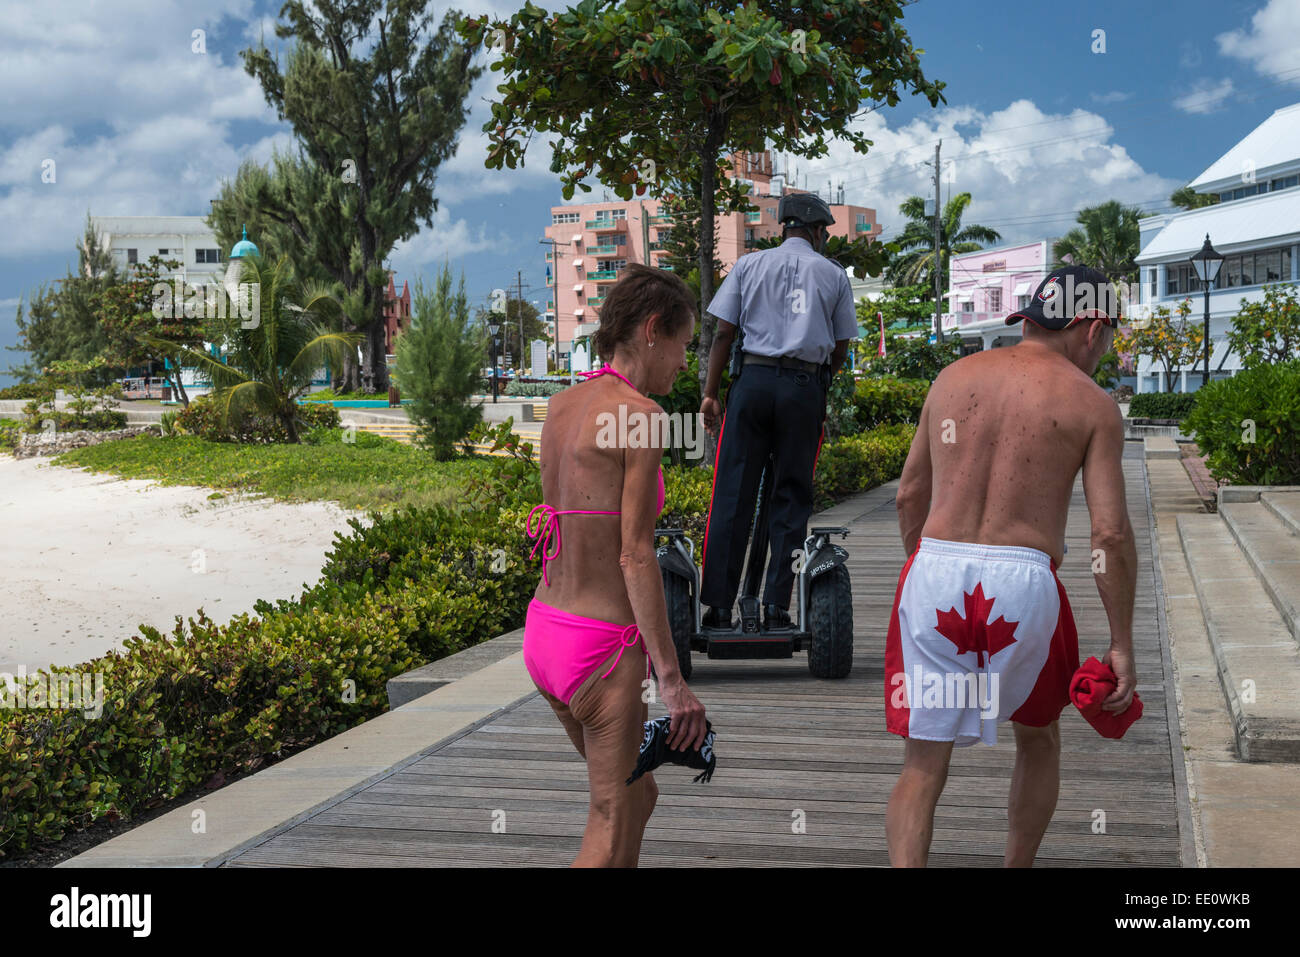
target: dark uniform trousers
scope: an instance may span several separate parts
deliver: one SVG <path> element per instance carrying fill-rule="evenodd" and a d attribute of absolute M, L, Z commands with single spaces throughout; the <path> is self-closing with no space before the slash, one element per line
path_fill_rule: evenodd
<path fill-rule="evenodd" d="M 731 609 L 737 595 L 763 467 L 770 453 L 773 461 L 772 495 L 768 514 L 771 546 L 763 602 L 789 609 L 794 576 L 792 552 L 803 547 L 813 502 L 813 474 L 825 416 L 826 394 L 818 375 L 805 371 L 761 365 L 746 365 L 730 387 L 719 440 L 710 507 L 706 527 L 700 601 L 707 605 Z"/>

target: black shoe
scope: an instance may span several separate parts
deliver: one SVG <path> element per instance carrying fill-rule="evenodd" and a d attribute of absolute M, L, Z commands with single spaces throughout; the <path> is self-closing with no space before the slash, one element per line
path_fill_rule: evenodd
<path fill-rule="evenodd" d="M 729 608 L 711 606 L 709 610 L 703 615 L 702 627 L 726 630 L 732 630 L 734 627 Z"/>
<path fill-rule="evenodd" d="M 787 610 L 773 604 L 764 605 L 764 629 L 792 627 L 792 620 Z"/>

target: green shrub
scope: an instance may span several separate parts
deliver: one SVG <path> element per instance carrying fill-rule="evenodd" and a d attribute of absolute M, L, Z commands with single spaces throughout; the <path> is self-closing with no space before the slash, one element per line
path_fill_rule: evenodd
<path fill-rule="evenodd" d="M 21 425 L 18 421 L 10 419 L 0 419 L 0 448 L 7 449 L 13 449 L 18 446 L 22 431 Z"/>
<path fill-rule="evenodd" d="M 175 431 L 215 442 L 260 443 L 286 442 L 290 439 L 281 421 L 277 418 L 250 412 L 223 424 L 219 408 L 207 395 L 193 400 L 179 412 L 174 421 Z M 338 428 L 341 421 L 337 408 L 324 404 L 298 405 L 300 427 L 303 431 L 317 427 Z"/>
<path fill-rule="evenodd" d="M 1196 404 L 1199 393 L 1158 393 L 1140 393 L 1133 395 L 1129 407 L 1129 418 L 1144 418 L 1182 420 L 1190 413 Z"/>
<path fill-rule="evenodd" d="M 1207 455 L 1207 467 L 1215 478 L 1239 485 L 1300 485 L 1300 359 L 1285 363 L 1259 366 L 1239 372 L 1231 378 L 1211 382 L 1196 393 L 1197 403 L 1181 425 L 1183 429 L 1194 434 L 1200 451 Z"/>
<path fill-rule="evenodd" d="M 54 390 L 51 386 L 38 383 L 21 383 L 0 389 L 0 400 L 25 400 L 36 399 L 41 400 L 53 397 Z"/>
<path fill-rule="evenodd" d="M 510 381 L 504 390 L 504 395 L 526 397 L 547 397 L 552 396 L 569 387 L 570 383 L 557 381 L 553 382 L 548 381 L 540 382 L 523 382 L 515 379 Z"/>
<path fill-rule="evenodd" d="M 901 474 L 916 428 L 910 422 L 879 427 L 862 435 L 845 437 L 823 446 L 818 458 L 814 481 L 814 505 L 817 510 L 828 508 L 839 500 L 896 478 Z"/>
<path fill-rule="evenodd" d="M 82 430 L 95 431 L 107 431 L 125 428 L 127 421 L 126 413 L 109 409 L 100 409 L 81 412 L 72 412 L 58 409 L 40 408 L 33 411 L 31 407 L 36 403 L 29 403 L 25 413 L 27 417 L 26 432 L 37 433 L 47 428 L 46 423 L 53 423 L 55 430 L 62 432 Z"/>
<path fill-rule="evenodd" d="M 921 379 L 901 379 L 894 376 L 867 376 L 857 382 L 855 393 L 858 427 L 863 430 L 869 430 L 881 425 L 897 424 L 905 422 L 917 423 L 929 389 L 929 382 Z"/>

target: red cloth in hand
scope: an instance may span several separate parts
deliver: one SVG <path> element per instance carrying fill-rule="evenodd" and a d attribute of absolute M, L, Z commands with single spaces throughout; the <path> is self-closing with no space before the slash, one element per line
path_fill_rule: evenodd
<path fill-rule="evenodd" d="M 1117 677 L 1111 668 L 1094 657 L 1089 657 L 1073 676 L 1070 685 L 1070 697 L 1084 718 L 1104 737 L 1117 739 L 1122 737 L 1128 728 L 1143 715 L 1143 704 L 1136 691 L 1129 706 L 1125 711 L 1118 713 L 1101 709 L 1102 702 L 1114 692 L 1117 686 Z"/>

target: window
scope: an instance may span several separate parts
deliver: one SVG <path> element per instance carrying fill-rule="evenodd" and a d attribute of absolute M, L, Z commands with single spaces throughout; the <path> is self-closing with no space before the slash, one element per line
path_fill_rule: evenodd
<path fill-rule="evenodd" d="M 1255 284 L 1255 275 L 1254 264 L 1255 254 L 1247 253 L 1240 257 L 1241 264 L 1240 271 L 1241 276 L 1239 285 L 1246 286 Z"/>
<path fill-rule="evenodd" d="M 616 260 L 606 260 L 598 261 L 599 271 L 616 270 L 625 268 L 627 264 L 626 258 Z"/>
<path fill-rule="evenodd" d="M 1222 265 L 1219 278 L 1220 287 L 1230 288 L 1242 285 L 1241 256 L 1230 256 L 1225 259 Z"/>
<path fill-rule="evenodd" d="M 196 249 L 196 258 L 195 262 L 198 264 L 212 264 L 219 263 L 219 249 Z"/>
<path fill-rule="evenodd" d="M 126 251 L 127 264 L 136 264 L 138 261 L 137 252 L 138 252 L 136 248 L 128 248 Z"/>
<path fill-rule="evenodd" d="M 627 236 L 623 233 L 618 233 L 604 239 L 603 243 L 606 243 L 617 246 L 622 246 L 626 244 Z"/>
<path fill-rule="evenodd" d="M 1017 304 L 1016 308 L 1018 311 L 1023 310 L 1028 308 L 1031 298 L 1031 294 L 1025 294 L 1017 297 Z"/>
<path fill-rule="evenodd" d="M 169 254 L 169 250 L 164 248 L 157 251 L 160 256 L 165 256 Z"/>
<path fill-rule="evenodd" d="M 557 213 L 553 214 L 552 221 L 553 225 L 567 223 L 575 223 L 579 221 L 581 215 L 577 212 L 568 212 L 564 213 Z"/>
<path fill-rule="evenodd" d="M 1274 191 L 1282 189 L 1294 187 L 1300 184 L 1300 174 L 1297 174 L 1273 180 L 1270 187 Z"/>
<path fill-rule="evenodd" d="M 966 300 L 961 303 L 961 312 L 974 312 L 974 304 L 973 300 Z"/>
<path fill-rule="evenodd" d="M 1002 290 L 999 288 L 992 288 L 987 292 L 988 312 L 1000 312 L 1002 307 Z"/>
<path fill-rule="evenodd" d="M 1256 254 L 1255 274 L 1257 283 L 1276 282 L 1282 279 L 1280 270 L 1281 266 L 1281 249 L 1275 249 Z"/>

